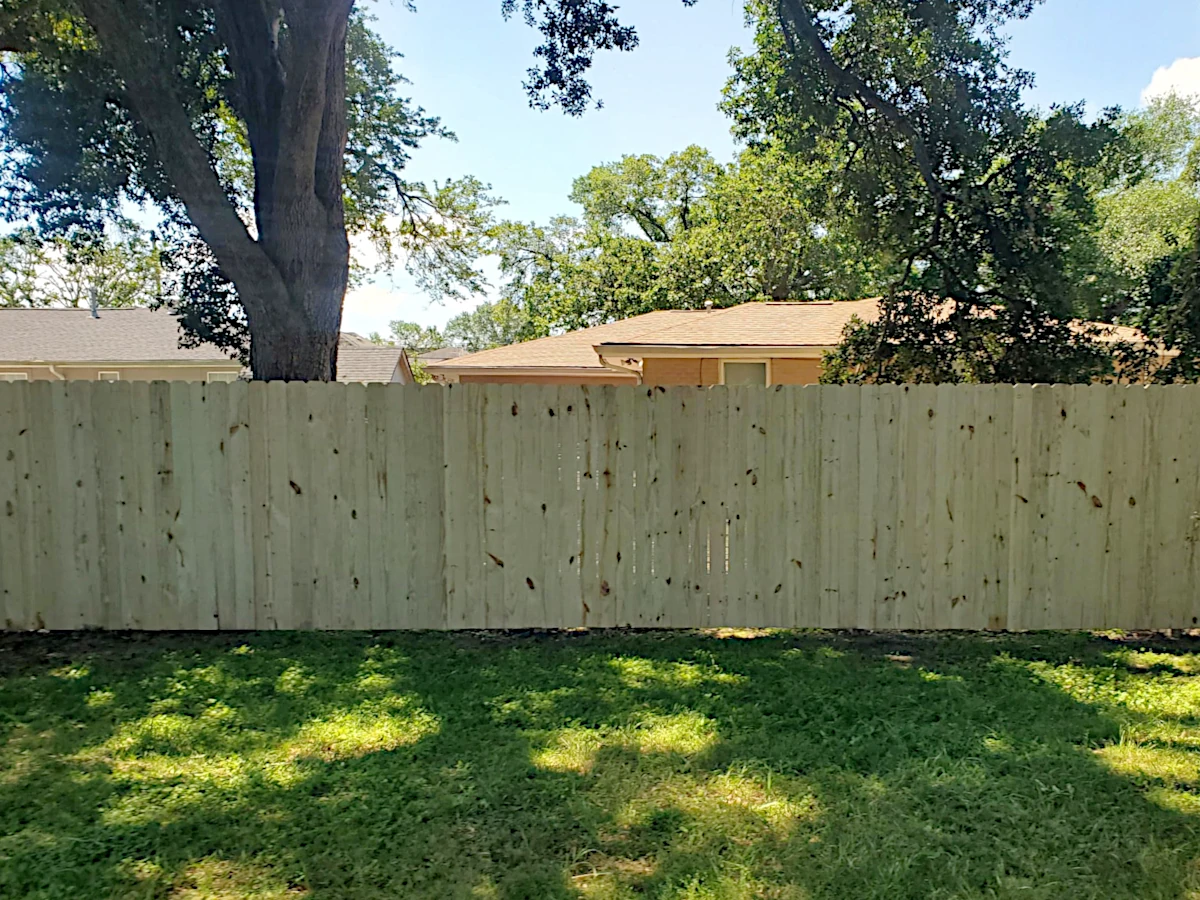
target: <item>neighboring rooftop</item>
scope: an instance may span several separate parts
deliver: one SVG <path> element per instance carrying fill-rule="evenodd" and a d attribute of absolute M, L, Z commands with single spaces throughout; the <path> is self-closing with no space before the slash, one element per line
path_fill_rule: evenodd
<path fill-rule="evenodd" d="M 469 351 L 461 347 L 445 347 L 423 352 L 416 357 L 421 363 L 429 363 L 442 360 L 453 359 L 467 355 Z"/>
<path fill-rule="evenodd" d="M 837 346 L 852 317 L 867 322 L 875 321 L 879 314 L 879 299 L 845 301 L 753 302 L 720 309 L 657 311 L 612 323 L 426 364 L 434 374 L 468 373 L 474 370 L 604 370 L 602 359 L 635 358 L 645 355 L 670 355 L 673 349 L 696 352 L 701 348 L 752 348 L 766 350 L 785 348 L 803 353 Z M 1145 339 L 1139 330 L 1125 326 L 1104 326 L 1103 339 L 1138 341 Z"/>
<path fill-rule="evenodd" d="M 754 302 L 726 308 L 708 310 L 643 332 L 635 337 L 605 338 L 595 341 L 596 345 L 691 347 L 705 346 L 722 347 L 829 347 L 840 342 L 843 330 L 853 316 L 870 322 L 878 318 L 878 302 L 874 300 L 847 301 Z"/>
<path fill-rule="evenodd" d="M 390 382 L 394 380 L 406 383 L 412 383 L 412 377 L 403 348 L 371 345 L 364 346 L 346 343 L 343 336 L 343 342 L 339 345 L 337 365 L 337 381 L 354 383 L 363 382 Z"/>
<path fill-rule="evenodd" d="M 340 332 L 339 347 L 375 347 L 380 345 L 375 344 L 372 340 L 354 332 L 344 332 Z"/>
<path fill-rule="evenodd" d="M 231 363 L 230 357 L 209 343 L 195 348 L 179 348 L 180 329 L 175 317 L 165 310 L 154 311 L 144 308 L 100 309 L 96 318 L 88 309 L 39 308 L 35 309 L 0 309 L 0 362 L 95 363 Z"/>
<path fill-rule="evenodd" d="M 610 341 L 631 341 L 649 332 L 678 323 L 688 318 L 711 316 L 713 312 L 690 310 L 670 310 L 653 312 L 623 320 L 576 331 L 492 349 L 437 363 L 437 369 L 467 370 L 506 367 L 563 369 L 605 369 L 593 347 L 598 343 Z"/>
<path fill-rule="evenodd" d="M 143 308 L 99 309 L 97 318 L 87 309 L 44 308 L 40 309 L 0 309 L 0 361 L 10 364 L 19 363 L 81 364 L 158 363 L 170 365 L 191 364 L 231 364 L 236 362 L 214 345 L 204 344 L 196 348 L 179 347 L 180 329 L 176 319 L 169 311 Z M 402 348 L 378 346 L 357 334 L 346 332 L 340 336 L 338 362 L 339 382 L 388 382 L 394 379 L 411 382 L 411 374 Z"/>

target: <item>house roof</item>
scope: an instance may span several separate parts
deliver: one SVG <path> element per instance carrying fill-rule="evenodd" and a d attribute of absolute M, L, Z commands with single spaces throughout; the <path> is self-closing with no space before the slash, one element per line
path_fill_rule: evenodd
<path fill-rule="evenodd" d="M 179 347 L 180 330 L 176 318 L 169 311 L 144 308 L 100 309 L 96 318 L 86 309 L 39 308 L 35 309 L 0 309 L 0 363 L 99 364 L 146 363 L 237 366 L 238 362 L 213 345 L 205 344 L 195 348 Z M 345 332 L 339 338 L 339 382 L 390 382 L 399 366 L 402 381 L 411 382 L 411 374 L 404 351 L 399 348 L 378 346 L 354 333 Z"/>
<path fill-rule="evenodd" d="M 401 375 L 399 380 L 405 383 L 411 383 L 412 379 L 403 348 L 370 345 L 362 346 L 343 342 L 338 351 L 337 378 L 338 382 L 391 382 L 399 367 Z"/>
<path fill-rule="evenodd" d="M 357 333 L 344 331 L 339 334 L 339 347 L 374 347 L 379 346 L 369 339 Z"/>
<path fill-rule="evenodd" d="M 187 349 L 179 347 L 180 330 L 176 319 L 166 310 L 155 311 L 145 308 L 101 309 L 95 319 L 88 309 L 39 308 L 35 309 L 0 309 L 0 362 L 92 363 L 153 362 L 198 364 L 217 363 L 228 365 L 237 363 L 213 344 Z"/>
<path fill-rule="evenodd" d="M 498 369 L 545 369 L 603 370 L 602 355 L 608 358 L 671 355 L 672 350 L 692 355 L 708 347 L 718 351 L 724 348 L 787 349 L 804 353 L 837 346 L 845 328 L 854 316 L 867 323 L 878 319 L 879 299 L 846 301 L 753 302 L 723 309 L 658 311 L 603 325 L 428 364 L 428 369 L 436 374 Z M 1145 338 L 1135 327 L 1103 325 L 1102 339 L 1140 342 Z"/>
<path fill-rule="evenodd" d="M 442 360 L 453 359 L 467 355 L 469 351 L 461 347 L 444 347 L 419 353 L 416 359 L 423 363 L 430 363 Z"/>
<path fill-rule="evenodd" d="M 675 347 L 828 347 L 839 343 L 845 327 L 854 315 L 867 322 L 878 318 L 878 304 L 876 300 L 842 301 L 754 302 L 726 308 L 709 310 L 643 333 L 633 338 L 607 339 L 596 341 L 596 346 L 612 345 L 646 347 L 656 346 Z"/>
<path fill-rule="evenodd" d="M 691 317 L 712 315 L 706 311 L 684 310 L 666 310 L 653 312 L 612 323 L 492 349 L 444 361 L 428 366 L 431 371 L 503 368 L 605 369 L 593 347 L 598 343 L 606 341 L 631 341 L 644 334 Z"/>

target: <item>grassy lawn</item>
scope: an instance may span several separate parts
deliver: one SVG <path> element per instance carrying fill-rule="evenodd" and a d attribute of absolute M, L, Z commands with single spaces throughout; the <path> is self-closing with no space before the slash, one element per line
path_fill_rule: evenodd
<path fill-rule="evenodd" d="M 1120 641 L 1087 635 L 931 636 L 592 634 L 516 638 L 455 635 L 0 636 L 0 897 L 443 898 L 1200 898 L 1200 641 Z"/>

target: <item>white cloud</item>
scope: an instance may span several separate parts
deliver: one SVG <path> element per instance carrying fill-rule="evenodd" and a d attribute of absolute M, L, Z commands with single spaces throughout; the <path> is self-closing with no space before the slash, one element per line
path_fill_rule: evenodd
<path fill-rule="evenodd" d="M 1144 106 L 1153 99 L 1173 93 L 1183 96 L 1200 96 L 1200 57 L 1184 57 L 1177 59 L 1169 65 L 1158 68 L 1154 73 L 1149 84 L 1141 92 L 1141 101 Z"/>

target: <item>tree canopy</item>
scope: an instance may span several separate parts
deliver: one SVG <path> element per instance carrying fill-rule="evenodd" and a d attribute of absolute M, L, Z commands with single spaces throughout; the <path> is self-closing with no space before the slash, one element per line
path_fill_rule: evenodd
<path fill-rule="evenodd" d="M 802 159 L 775 144 L 748 148 L 732 164 L 720 165 L 703 149 L 695 145 L 663 158 L 642 154 L 597 166 L 575 181 L 570 197 L 583 210 L 579 217 L 561 216 L 543 224 L 505 222 L 491 232 L 501 268 L 503 296 L 525 310 L 535 333 L 583 327 L 659 309 L 698 308 L 708 302 L 721 306 L 762 299 L 854 297 L 878 287 L 886 261 L 850 238 L 831 216 L 826 163 Z"/>
<path fill-rule="evenodd" d="M 412 149 L 425 137 L 446 136 L 441 124 L 399 95 L 390 52 L 353 11 L 353 0 L 6 0 L 0 8 L 0 50 L 4 55 L 0 133 L 6 161 L 0 176 L 8 218 L 32 218 L 47 232 L 97 231 L 130 202 L 156 208 L 175 227 L 176 252 L 197 270 L 180 275 L 181 289 L 225 285 L 199 309 L 180 309 L 188 326 L 213 333 L 216 325 L 244 322 L 252 369 L 259 378 L 326 379 L 334 377 L 342 301 L 351 273 L 349 231 L 365 232 L 387 255 L 398 246 L 406 249 L 431 291 L 452 291 L 478 277 L 469 235 L 489 214 L 485 187 L 475 180 L 428 187 L 406 183 L 401 173 Z M 583 76 L 596 49 L 632 49 L 637 39 L 601 0 L 503 0 L 501 13 L 520 16 L 543 35 L 527 85 L 533 102 L 581 112 L 589 94 Z"/>
<path fill-rule="evenodd" d="M 461 320 L 454 340 L 472 348 L 662 309 L 756 300 L 884 296 L 880 321 L 855 325 L 827 369 L 834 380 L 1084 380 L 1113 373 L 1119 353 L 1071 319 L 1119 317 L 1178 347 L 1193 333 L 1192 266 L 1198 219 L 1195 148 L 1200 126 L 1190 101 L 1166 100 L 1132 115 L 1109 109 L 1089 119 L 1081 105 L 1031 110 L 1020 99 L 1032 76 L 1007 64 L 1002 32 L 1038 0 L 855 0 L 747 0 L 754 48 L 734 55 L 722 105 L 745 149 L 727 165 L 695 145 L 664 157 L 628 155 L 577 178 L 571 194 L 581 213 L 538 223 L 496 221 L 497 200 L 477 178 L 425 185 L 405 180 L 405 165 L 420 142 L 454 135 L 406 96 L 393 53 L 349 0 L 150 0 L 6 0 L 0 7 L 0 139 L 6 152 L 0 174 L 7 218 L 33 223 L 40 238 L 93 249 L 130 201 L 159 210 L 163 222 L 155 249 L 156 299 L 177 311 L 193 339 L 211 339 L 248 358 L 258 377 L 329 378 L 333 375 L 342 298 L 356 271 L 349 238 L 370 246 L 383 267 L 403 260 L 431 297 L 463 297 L 483 291 L 482 253 L 500 259 L 500 300 Z M 522 20 L 542 35 L 525 82 L 532 106 L 581 114 L 595 102 L 587 77 L 597 51 L 634 49 L 638 35 L 605 0 L 500 0 L 501 15 Z M 13 261 L 4 296 L 25 296 L 31 243 L 10 240 L 0 248 Z"/>
<path fill-rule="evenodd" d="M 737 134 L 752 142 L 777 141 L 799 156 L 842 155 L 842 165 L 830 170 L 835 210 L 845 230 L 899 264 L 888 282 L 880 321 L 862 327 L 861 340 L 847 342 L 835 371 L 851 379 L 974 378 L 993 380 L 1076 380 L 1096 374 L 1091 354 L 1046 352 L 1067 336 L 1062 324 L 1088 305 L 1090 287 L 1087 246 L 1094 214 L 1094 192 L 1106 155 L 1117 134 L 1111 112 L 1088 124 L 1080 107 L 1061 107 L 1044 116 L 1023 106 L 1019 95 L 1031 76 L 1006 64 L 1000 32 L 1006 24 L 1031 12 L 1030 0 L 950 0 L 940 3 L 869 0 L 848 7 L 824 0 L 750 4 L 756 32 L 754 53 L 736 57 L 724 104 Z M 924 350 L 935 350 L 940 364 L 931 370 L 916 364 Z"/>

